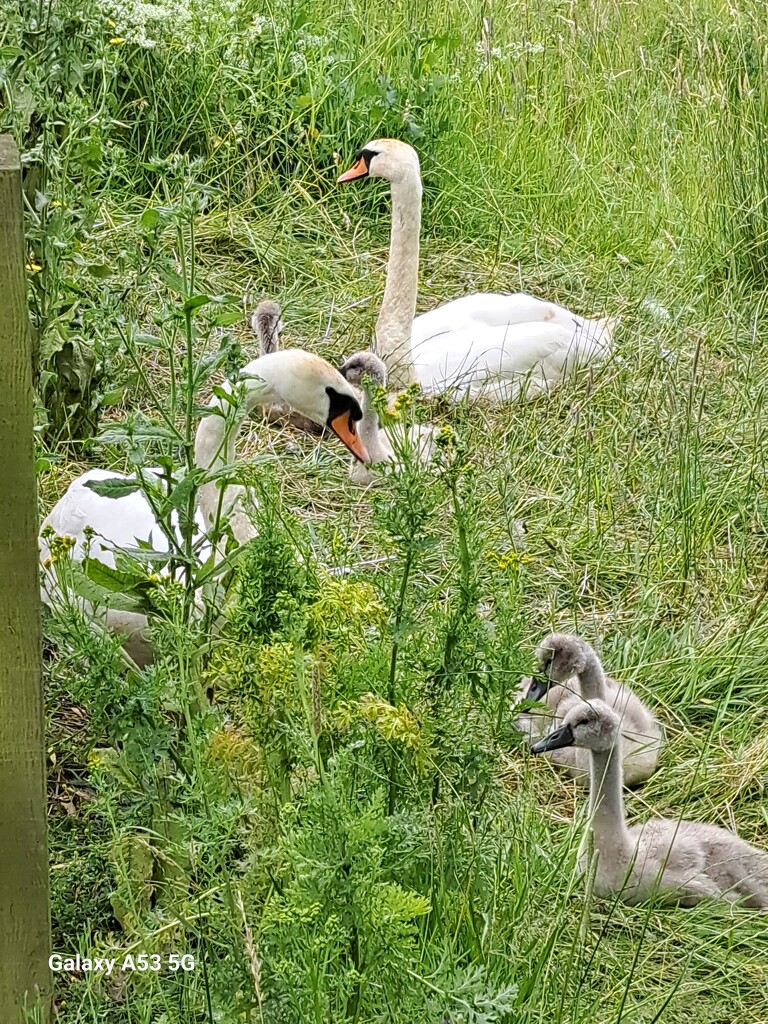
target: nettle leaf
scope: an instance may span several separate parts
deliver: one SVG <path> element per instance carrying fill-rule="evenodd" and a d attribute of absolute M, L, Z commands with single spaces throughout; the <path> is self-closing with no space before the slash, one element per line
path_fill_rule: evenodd
<path fill-rule="evenodd" d="M 238 310 L 234 310 L 232 311 L 219 313 L 213 318 L 211 322 L 213 326 L 224 327 L 230 326 L 239 322 L 242 318 L 242 313 Z"/>
<path fill-rule="evenodd" d="M 167 268 L 164 268 L 159 271 L 159 276 L 168 289 L 172 292 L 187 299 L 189 296 L 188 288 L 183 279 L 178 273 Z"/>
<path fill-rule="evenodd" d="M 144 573 L 127 571 L 111 567 L 106 565 L 95 558 L 85 558 L 82 563 L 84 571 L 88 578 L 103 589 L 112 592 L 129 592 L 134 591 L 137 597 L 140 596 L 140 588 L 145 589 L 148 582 Z"/>
<path fill-rule="evenodd" d="M 146 614 L 150 609 L 149 603 L 141 594 L 135 593 L 129 594 L 101 586 L 93 580 L 82 570 L 82 566 L 73 564 L 71 575 L 71 588 L 79 596 L 96 606 L 104 606 L 117 610 Z M 95 559 L 89 559 L 88 562 L 95 562 Z"/>
<path fill-rule="evenodd" d="M 141 486 L 137 480 L 117 477 L 99 480 L 92 480 L 86 481 L 85 486 L 100 496 L 115 499 L 121 498 L 140 490 Z"/>
<path fill-rule="evenodd" d="M 127 425 L 119 424 L 102 431 L 97 440 L 103 444 L 120 444 L 136 442 L 159 441 L 171 441 L 177 444 L 182 438 L 178 431 L 173 430 L 166 426 L 150 423 L 143 423 L 139 425 Z"/>
<path fill-rule="evenodd" d="M 94 277 L 98 279 L 105 279 L 111 277 L 113 273 L 113 269 L 106 264 L 96 263 L 89 264 L 87 268 L 89 273 Z"/>
<path fill-rule="evenodd" d="M 193 387 L 195 391 L 199 390 L 215 371 L 226 362 L 228 355 L 227 351 L 220 350 L 219 351 L 207 354 L 199 360 L 195 368 Z"/>
<path fill-rule="evenodd" d="M 185 302 L 183 308 L 184 313 L 191 312 L 213 301 L 212 297 L 206 294 L 201 293 L 190 297 Z"/>
<path fill-rule="evenodd" d="M 143 229 L 147 231 L 152 231 L 164 223 L 165 219 L 157 209 L 149 208 L 142 213 L 140 220 L 140 224 Z"/>
<path fill-rule="evenodd" d="M 192 492 L 203 480 L 206 474 L 202 468 L 196 468 L 185 475 L 182 479 L 173 489 L 168 499 L 170 506 L 178 510 L 185 508 Z"/>
<path fill-rule="evenodd" d="M 131 339 L 134 345 L 155 348 L 160 347 L 161 343 L 160 338 L 154 335 L 138 332 L 131 334 Z"/>
<path fill-rule="evenodd" d="M 151 609 L 143 599 L 116 592 L 107 591 L 95 584 L 86 577 L 78 574 L 73 574 L 72 581 L 72 588 L 75 593 L 95 606 L 103 606 L 119 611 L 147 614 Z"/>
<path fill-rule="evenodd" d="M 120 388 L 107 392 L 101 397 L 100 404 L 103 407 L 112 407 L 120 404 L 125 394 L 125 388 Z"/>
<path fill-rule="evenodd" d="M 153 548 L 146 542 L 138 542 L 143 546 L 135 548 L 125 548 L 115 553 L 116 567 L 118 571 L 135 578 L 138 573 L 137 564 L 157 566 L 169 564 L 177 556 L 171 551 L 159 551 Z"/>
<path fill-rule="evenodd" d="M 223 401 L 236 408 L 240 404 L 236 395 L 231 391 L 219 385 L 215 385 L 212 389 L 213 395 Z M 221 410 L 214 407 L 208 409 L 208 414 L 221 414 Z"/>

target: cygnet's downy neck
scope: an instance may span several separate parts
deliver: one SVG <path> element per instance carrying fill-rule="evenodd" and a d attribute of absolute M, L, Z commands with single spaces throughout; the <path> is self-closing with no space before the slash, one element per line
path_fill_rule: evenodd
<path fill-rule="evenodd" d="M 388 459 L 388 454 L 382 443 L 379 417 L 368 391 L 363 388 L 361 406 L 363 413 L 363 417 L 358 425 L 358 433 L 369 454 L 372 463 L 380 462 Z"/>
<path fill-rule="evenodd" d="M 589 645 L 584 644 L 585 658 L 585 666 L 579 674 L 582 696 L 588 700 L 605 700 L 605 674 L 600 661 L 595 652 Z"/>
<path fill-rule="evenodd" d="M 617 853 L 626 860 L 631 854 L 632 843 L 626 825 L 623 795 L 622 742 L 619 734 L 611 751 L 590 751 L 590 817 L 596 848 L 604 859 L 604 866 L 610 869 Z M 606 862 L 606 858 L 610 858 L 611 863 Z"/>
<path fill-rule="evenodd" d="M 412 379 L 411 335 L 413 320 L 415 316 L 418 282 L 422 187 L 417 168 L 408 168 L 398 180 L 391 183 L 392 220 L 388 266 L 383 300 L 375 331 L 377 353 L 383 357 L 387 365 L 391 386 L 398 388 L 406 386 Z"/>

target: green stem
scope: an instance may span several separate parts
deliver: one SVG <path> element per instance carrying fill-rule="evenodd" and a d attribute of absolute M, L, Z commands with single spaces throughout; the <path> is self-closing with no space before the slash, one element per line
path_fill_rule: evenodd
<path fill-rule="evenodd" d="M 413 550 L 410 545 L 407 550 L 398 598 L 398 603 L 394 626 L 395 636 L 393 640 L 388 686 L 388 701 L 393 707 L 396 702 L 396 675 L 399 650 L 399 643 L 398 636 L 403 617 L 407 588 L 413 562 Z M 397 771 L 396 752 L 393 747 L 390 755 L 389 778 L 388 812 L 389 816 L 394 813 L 397 782 Z"/>

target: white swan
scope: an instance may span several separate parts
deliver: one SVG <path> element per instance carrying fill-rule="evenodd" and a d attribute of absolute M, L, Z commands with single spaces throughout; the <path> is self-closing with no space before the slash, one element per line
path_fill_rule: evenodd
<path fill-rule="evenodd" d="M 373 384 L 381 388 L 386 388 L 388 379 L 385 363 L 371 351 L 361 351 L 350 356 L 340 368 L 340 373 L 352 384 L 361 389 L 361 404 L 363 416 L 358 426 L 358 433 L 370 457 L 370 465 L 397 461 L 391 437 L 386 430 L 380 427 L 379 417 L 367 392 L 360 387 L 364 377 L 369 376 Z M 411 425 L 407 431 L 408 444 L 412 446 L 416 458 L 423 463 L 428 462 L 434 449 L 435 428 L 419 425 Z M 377 482 L 377 475 L 353 457 L 350 465 L 349 476 L 356 484 L 367 485 Z"/>
<path fill-rule="evenodd" d="M 623 767 L 624 781 L 627 786 L 635 786 L 647 780 L 657 768 L 664 741 L 663 728 L 654 714 L 629 687 L 607 676 L 594 649 L 580 637 L 571 634 L 553 633 L 542 640 L 536 651 L 537 671 L 532 679 L 522 681 L 519 697 L 544 701 L 545 707 L 541 711 L 531 710 L 518 717 L 517 725 L 531 740 L 543 736 L 560 725 L 569 711 L 584 700 L 600 699 L 608 703 L 621 716 L 624 759 Z M 586 750 L 568 747 L 552 755 L 552 761 L 565 769 L 572 778 L 586 785 L 589 775 L 589 756 Z"/>
<path fill-rule="evenodd" d="M 740 902 L 751 908 L 768 909 L 768 854 L 723 828 L 697 822 L 656 818 L 628 829 L 625 818 L 622 788 L 622 724 L 618 714 L 603 701 L 581 702 L 568 712 L 561 727 L 533 745 L 530 750 L 535 753 L 558 750 L 572 746 L 590 753 L 590 819 L 596 855 L 595 892 L 602 897 L 615 895 L 626 903 L 636 904 L 657 896 L 664 902 L 692 906 L 706 899 Z"/>
<path fill-rule="evenodd" d="M 327 426 L 357 458 L 364 462 L 370 458 L 356 430 L 363 413 L 354 389 L 325 359 L 297 349 L 271 353 L 248 363 L 240 373 L 244 394 L 234 426 L 225 416 L 230 403 L 220 396 L 210 400 L 211 413 L 202 419 L 195 438 L 195 464 L 206 470 L 217 471 L 234 462 L 236 436 L 245 417 L 258 406 L 280 404 L 296 409 L 317 423 Z M 50 562 L 52 556 L 50 533 L 75 538 L 71 556 L 79 562 L 87 554 L 114 568 L 116 549 L 136 547 L 139 541 L 149 543 L 155 551 L 167 552 L 170 546 L 143 492 L 137 491 L 116 499 L 99 495 L 88 486 L 89 482 L 110 479 L 133 481 L 134 477 L 102 469 L 92 469 L 75 479 L 42 523 L 39 540 L 40 559 L 45 569 L 42 599 L 52 605 L 57 595 L 57 576 Z M 238 543 L 253 537 L 253 528 L 243 506 L 244 488 L 233 484 L 222 490 L 214 480 L 200 487 L 196 520 L 198 532 L 196 540 L 204 545 L 204 535 L 218 519 L 228 522 Z M 127 637 L 126 650 L 141 666 L 152 660 L 145 615 L 108 608 L 106 612 L 106 627 Z M 178 519 L 171 524 L 180 539 Z M 224 383 L 224 390 L 231 393 L 232 385 Z"/>
<path fill-rule="evenodd" d="M 258 339 L 260 356 L 279 351 L 281 342 L 280 335 L 283 325 L 281 319 L 281 308 L 277 302 L 268 299 L 261 302 L 252 315 L 251 326 Z M 316 423 L 308 417 L 282 404 L 275 404 L 262 409 L 267 422 L 282 425 L 288 424 L 302 432 L 318 436 L 322 435 L 325 429 L 324 425 Z"/>
<path fill-rule="evenodd" d="M 582 318 L 565 308 L 522 293 L 510 294 L 478 293 L 451 301 L 414 318 L 417 298 L 422 189 L 418 156 L 410 145 L 390 138 L 370 141 L 358 155 L 352 167 L 337 179 L 344 182 L 369 176 L 386 178 L 391 184 L 392 220 L 389 261 L 383 301 L 375 332 L 376 351 L 386 360 L 392 386 L 401 387 L 415 379 L 427 393 L 455 392 L 484 395 L 496 401 L 512 400 L 521 395 L 550 390 L 570 370 L 586 363 L 602 361 L 610 354 L 615 320 Z"/>

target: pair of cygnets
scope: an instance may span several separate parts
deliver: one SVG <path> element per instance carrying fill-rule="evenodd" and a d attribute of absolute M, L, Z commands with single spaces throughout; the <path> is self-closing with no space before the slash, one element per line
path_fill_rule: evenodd
<path fill-rule="evenodd" d="M 521 715 L 518 724 L 535 740 L 530 747 L 533 753 L 545 753 L 582 781 L 588 772 L 590 801 L 590 821 L 596 857 L 595 892 L 602 897 L 614 896 L 631 905 L 652 899 L 688 907 L 710 898 L 768 910 L 768 854 L 719 826 L 690 821 L 654 819 L 632 827 L 626 825 L 622 787 L 644 781 L 657 768 L 664 730 L 651 711 L 630 689 L 607 676 L 594 650 L 580 637 L 555 633 L 547 637 L 537 649 L 538 671 L 525 688 L 528 699 L 544 698 L 556 727 L 547 733 L 552 718 L 534 712 Z"/>

